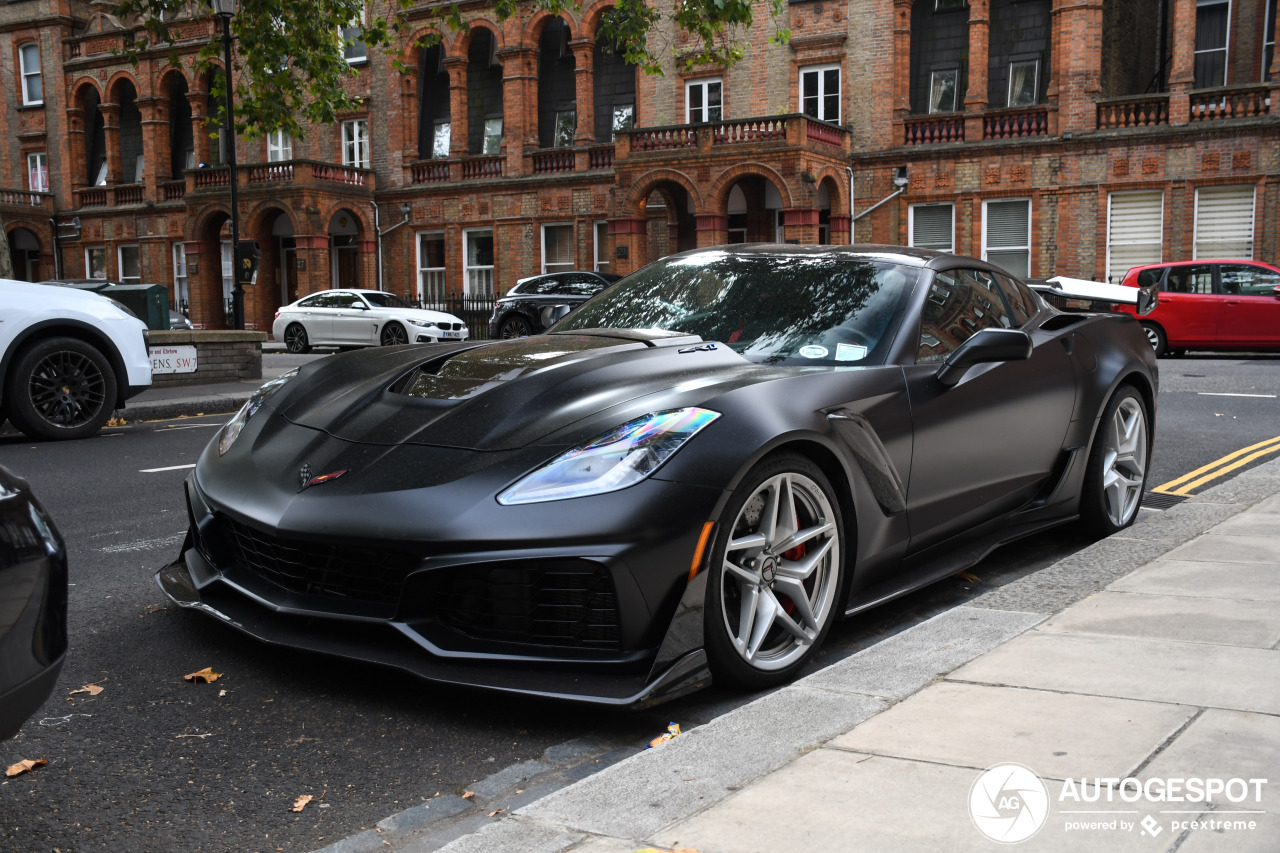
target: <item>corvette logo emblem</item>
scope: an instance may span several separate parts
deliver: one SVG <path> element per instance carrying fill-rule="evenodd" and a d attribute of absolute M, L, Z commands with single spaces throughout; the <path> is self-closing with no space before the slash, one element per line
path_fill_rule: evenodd
<path fill-rule="evenodd" d="M 309 464 L 304 464 L 298 474 L 299 492 L 311 486 L 320 484 L 334 480 L 344 475 L 350 469 L 345 469 L 317 476 L 310 475 L 312 470 Z"/>

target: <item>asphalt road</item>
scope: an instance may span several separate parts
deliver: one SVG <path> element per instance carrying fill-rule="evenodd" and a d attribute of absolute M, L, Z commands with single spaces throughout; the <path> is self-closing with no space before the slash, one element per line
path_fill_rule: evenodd
<path fill-rule="evenodd" d="M 629 714 L 431 687 L 410 678 L 303 654 L 265 648 L 210 621 L 169 606 L 151 576 L 175 555 L 186 524 L 181 485 L 188 469 L 150 470 L 192 464 L 221 419 L 196 419 L 109 429 L 96 438 L 73 443 L 31 443 L 18 438 L 0 438 L 0 462 L 29 479 L 68 541 L 71 563 L 71 651 L 55 695 L 15 739 L 0 744 L 0 768 L 27 757 L 49 760 L 38 772 L 0 781 L 0 851 L 163 850 L 307 851 L 326 846 L 438 792 L 457 792 L 508 765 L 541 756 L 547 747 L 588 734 L 598 745 L 639 749 L 671 720 L 703 721 L 750 697 L 715 688 L 649 712 Z M 1158 485 L 1242 447 L 1280 435 L 1280 358 L 1191 358 L 1163 360 L 1158 438 L 1149 485 Z M 1059 530 L 1000 550 L 970 572 L 837 626 L 816 667 L 852 653 L 980 592 L 1042 567 L 1085 544 L 1072 530 Z M 187 684 L 182 676 L 208 666 L 225 675 L 213 684 Z M 308 793 L 318 800 L 299 814 L 289 811 L 296 797 Z M 92 682 L 104 688 L 97 696 L 70 692 Z"/>

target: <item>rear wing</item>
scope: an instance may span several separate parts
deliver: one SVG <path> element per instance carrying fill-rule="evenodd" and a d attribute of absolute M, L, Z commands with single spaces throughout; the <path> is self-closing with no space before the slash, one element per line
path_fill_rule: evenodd
<path fill-rule="evenodd" d="M 1026 283 L 1057 307 L 1067 310 L 1104 311 L 1115 305 L 1134 305 L 1138 315 L 1145 316 L 1155 309 L 1158 302 L 1158 284 L 1138 288 L 1059 276 L 1046 279 L 1031 279 Z"/>

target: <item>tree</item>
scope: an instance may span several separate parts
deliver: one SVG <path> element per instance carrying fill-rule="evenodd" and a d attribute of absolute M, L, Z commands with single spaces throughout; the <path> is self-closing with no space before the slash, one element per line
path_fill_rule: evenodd
<path fill-rule="evenodd" d="M 391 0 L 392 14 L 365 18 L 365 0 L 242 0 L 230 26 L 236 43 L 235 104 L 236 132 L 256 136 L 280 129 L 301 138 L 305 123 L 332 124 L 339 113 L 359 106 L 343 86 L 343 79 L 355 73 L 343 55 L 345 47 L 361 41 L 369 48 L 395 52 L 406 25 L 400 13 L 416 4 L 411 0 Z M 614 11 L 603 20 L 600 32 L 629 61 L 650 74 L 661 74 L 666 54 L 675 52 L 655 36 L 665 18 L 678 30 L 689 34 L 697 49 L 680 53 L 680 60 L 690 66 L 708 61 L 730 66 L 742 58 L 741 33 L 752 23 L 756 6 L 764 6 L 775 20 L 784 8 L 784 0 L 663 0 L 675 4 L 665 15 L 645 0 L 617 0 Z M 112 11 L 123 20 L 137 21 L 142 30 L 128 51 L 134 62 L 147 50 L 167 45 L 176 64 L 173 23 L 208 13 L 208 6 L 188 0 L 120 0 Z M 569 0 L 496 0 L 492 8 L 499 20 L 543 10 L 559 13 L 577 7 Z M 458 6 L 433 6 L 437 30 L 467 27 Z M 220 41 L 216 39 L 200 49 L 197 62 L 202 72 L 217 67 L 222 56 Z M 214 96 L 223 97 L 225 85 L 220 74 L 214 77 Z M 777 27 L 772 39 L 785 42 L 789 33 Z M 439 41 L 439 34 L 425 38 L 424 45 Z"/>

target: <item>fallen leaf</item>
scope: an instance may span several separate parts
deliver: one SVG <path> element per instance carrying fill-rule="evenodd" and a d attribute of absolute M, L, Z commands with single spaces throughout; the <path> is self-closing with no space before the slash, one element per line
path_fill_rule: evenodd
<path fill-rule="evenodd" d="M 200 682 L 207 683 L 212 683 L 222 676 L 222 673 L 214 672 L 210 666 L 203 669 L 183 676 L 184 680 L 194 683 Z"/>
<path fill-rule="evenodd" d="M 165 611 L 167 608 L 162 605 L 152 605 L 147 609 L 146 613 L 152 614 Z"/>
<path fill-rule="evenodd" d="M 472 799 L 476 794 L 472 791 L 466 791 L 462 796 L 463 799 Z"/>
<path fill-rule="evenodd" d="M 687 781 L 695 781 L 695 777 L 685 777 L 684 776 L 683 781 L 689 782 Z"/>
<path fill-rule="evenodd" d="M 47 759 L 38 759 L 36 760 L 22 760 L 8 767 L 6 771 L 6 777 L 13 777 L 31 771 L 48 763 Z"/>
<path fill-rule="evenodd" d="M 956 576 L 966 581 L 973 583 L 980 583 L 981 579 L 977 576 L 968 572 L 957 572 Z"/>
<path fill-rule="evenodd" d="M 505 808 L 501 808 L 491 812 L 487 814 L 487 817 L 493 817 L 500 814 L 506 810 Z"/>
<path fill-rule="evenodd" d="M 225 696 L 228 692 L 224 689 L 221 689 L 218 695 L 221 697 Z"/>
<path fill-rule="evenodd" d="M 315 798 L 311 795 L 302 795 L 297 798 L 291 810 L 294 812 L 302 812 L 305 806 Z"/>
<path fill-rule="evenodd" d="M 68 698 L 77 694 L 86 693 L 91 696 L 95 696 L 103 692 L 104 688 L 96 684 L 90 683 L 92 684 L 87 684 L 78 689 L 70 691 L 68 695 Z"/>

